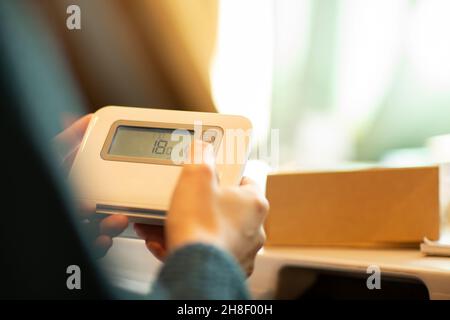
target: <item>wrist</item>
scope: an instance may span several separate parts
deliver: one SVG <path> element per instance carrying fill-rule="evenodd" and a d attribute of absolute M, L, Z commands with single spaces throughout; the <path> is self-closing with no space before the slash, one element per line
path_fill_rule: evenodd
<path fill-rule="evenodd" d="M 173 236 L 168 236 L 167 243 L 167 249 L 169 254 L 175 251 L 180 248 L 190 245 L 196 244 L 200 244 L 212 246 L 222 250 L 227 251 L 223 243 L 218 236 L 210 232 L 202 230 L 192 230 L 188 232 L 173 232 Z"/>

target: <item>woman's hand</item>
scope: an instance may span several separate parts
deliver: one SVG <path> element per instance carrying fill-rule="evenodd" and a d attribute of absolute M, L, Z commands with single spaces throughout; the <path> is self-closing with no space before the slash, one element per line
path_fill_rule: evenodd
<path fill-rule="evenodd" d="M 164 229 L 159 226 L 136 224 L 135 229 L 138 235 L 145 240 L 148 248 L 157 257 L 162 259 L 176 249 L 191 243 L 203 243 L 218 247 L 228 252 L 235 257 L 248 276 L 253 270 L 255 257 L 265 240 L 263 225 L 269 206 L 267 201 L 254 182 L 246 178 L 243 179 L 240 186 L 232 187 L 220 187 L 217 180 L 212 148 L 208 145 L 202 144 L 204 162 L 200 164 L 193 164 L 185 165 L 173 194 Z"/>
<path fill-rule="evenodd" d="M 112 245 L 113 240 L 112 239 L 124 231 L 128 225 L 128 219 L 126 216 L 118 215 L 114 215 L 101 219 L 97 219 L 95 215 L 95 208 L 82 208 L 80 211 L 80 219 L 83 219 L 84 225 L 94 233 L 95 239 L 93 244 L 95 253 L 98 258 L 104 256 Z M 54 142 L 55 143 L 60 146 L 64 146 L 64 150 L 67 150 L 67 154 L 63 154 L 62 164 L 68 173 L 72 165 L 83 137 L 93 114 L 89 114 L 68 125 L 66 129 L 55 137 Z"/>

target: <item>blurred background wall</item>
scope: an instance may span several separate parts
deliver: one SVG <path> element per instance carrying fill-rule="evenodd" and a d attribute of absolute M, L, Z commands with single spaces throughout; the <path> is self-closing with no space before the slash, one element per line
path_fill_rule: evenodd
<path fill-rule="evenodd" d="M 36 9 L 50 21 L 51 26 L 68 58 L 72 70 L 88 103 L 91 112 L 107 104 L 185 109 L 203 111 L 215 111 L 210 89 L 209 70 L 215 42 L 217 18 L 217 0 L 154 0 L 150 1 L 144 0 L 43 0 L 32 2 Z M 82 29 L 73 31 L 65 28 L 67 16 L 66 9 L 71 3 L 81 7 Z"/>

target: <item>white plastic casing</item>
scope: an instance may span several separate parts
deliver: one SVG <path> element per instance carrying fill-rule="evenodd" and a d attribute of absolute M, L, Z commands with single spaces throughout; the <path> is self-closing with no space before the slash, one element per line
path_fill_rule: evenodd
<path fill-rule="evenodd" d="M 147 223 L 155 223 L 155 215 L 129 212 L 126 208 L 150 210 L 163 212 L 168 209 L 171 196 L 183 166 L 105 160 L 101 157 L 101 152 L 113 124 L 119 120 L 148 122 L 166 124 L 175 124 L 180 128 L 185 128 L 199 121 L 205 126 L 221 127 L 224 132 L 228 129 L 241 129 L 245 131 L 251 129 L 251 122 L 244 117 L 221 114 L 154 109 L 109 106 L 98 110 L 93 116 L 75 158 L 69 177 L 74 186 L 77 196 L 82 203 L 89 207 L 110 206 L 117 208 L 125 208 L 108 212 L 96 210 L 100 213 L 119 214 L 128 214 L 135 221 Z M 243 161 L 232 163 L 217 163 L 217 171 L 220 185 L 227 186 L 239 184 L 245 164 Z M 248 156 L 250 147 L 250 138 L 244 140 L 245 154 L 245 160 Z M 222 138 L 219 147 L 223 153 L 227 151 L 223 144 L 226 139 Z"/>

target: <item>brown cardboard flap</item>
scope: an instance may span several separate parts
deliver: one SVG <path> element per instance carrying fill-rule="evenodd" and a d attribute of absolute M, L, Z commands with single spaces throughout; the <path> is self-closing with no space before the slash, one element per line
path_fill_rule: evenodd
<path fill-rule="evenodd" d="M 436 240 L 439 236 L 439 167 L 421 167 L 419 168 L 403 168 L 349 171 L 343 172 L 288 173 L 268 175 L 266 192 L 271 208 L 266 224 L 269 245 L 349 245 L 408 244 L 421 242 L 425 236 Z"/>

